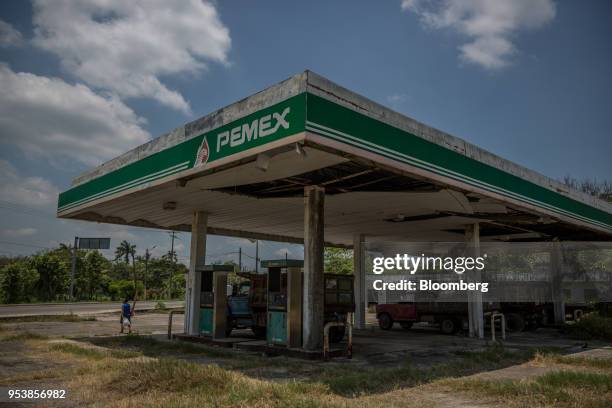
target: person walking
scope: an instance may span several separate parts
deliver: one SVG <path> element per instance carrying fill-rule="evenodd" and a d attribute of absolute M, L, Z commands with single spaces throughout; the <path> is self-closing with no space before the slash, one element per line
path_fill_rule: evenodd
<path fill-rule="evenodd" d="M 133 315 L 133 307 L 130 306 L 129 302 L 129 298 L 126 297 L 121 307 L 121 333 L 124 333 L 124 329 L 126 326 L 128 330 L 128 334 L 131 334 L 131 319 Z"/>

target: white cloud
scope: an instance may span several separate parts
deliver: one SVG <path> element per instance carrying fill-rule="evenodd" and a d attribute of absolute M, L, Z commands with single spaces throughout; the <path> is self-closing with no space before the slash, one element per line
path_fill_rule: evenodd
<path fill-rule="evenodd" d="M 25 177 L 17 172 L 14 166 L 5 160 L 0 160 L 0 195 L 1 199 L 14 203 L 32 207 L 43 207 L 56 204 L 59 191 L 52 183 L 40 177 Z"/>
<path fill-rule="evenodd" d="M 160 77 L 183 73 L 197 74 L 206 68 L 205 60 L 227 63 L 227 55 L 231 42 L 228 29 L 222 23 L 213 4 L 199 0 L 93 0 L 85 2 L 76 2 L 72 0 L 36 0 L 34 4 L 34 16 L 35 32 L 34 44 L 59 56 L 65 69 L 91 86 L 115 92 L 122 97 L 138 97 L 151 98 L 165 105 L 189 114 L 190 110 L 189 104 L 182 95 L 163 84 Z"/>
<path fill-rule="evenodd" d="M 540 28 L 553 19 L 556 13 L 556 6 L 552 0 L 448 0 L 441 1 L 420 0 L 402 0 L 402 9 L 413 12 L 417 15 L 424 26 L 431 29 L 451 29 L 468 38 L 468 42 L 459 47 L 461 59 L 479 65 L 487 69 L 498 69 L 507 66 L 510 62 L 510 57 L 515 54 L 517 50 L 512 41 L 515 34 L 521 30 Z"/>
<path fill-rule="evenodd" d="M 403 102 L 406 101 L 407 97 L 405 94 L 393 94 L 388 96 L 387 97 L 387 101 L 392 104 L 398 104 Z"/>
<path fill-rule="evenodd" d="M 387 96 L 386 99 L 386 103 L 392 108 L 397 110 L 401 110 L 401 109 L 410 98 L 405 94 L 398 93 L 396 94 L 392 94 Z"/>
<path fill-rule="evenodd" d="M 60 158 L 67 158 L 91 165 L 96 165 L 102 161 L 116 156 L 148 140 L 150 135 L 140 127 L 145 121 L 139 117 L 127 106 L 113 96 L 102 97 L 83 85 L 71 85 L 58 78 L 49 78 L 27 73 L 15 73 L 8 66 L 0 64 L 0 143 L 13 144 L 32 154 L 55 159 Z"/>
<path fill-rule="evenodd" d="M 5 48 L 18 46 L 22 44 L 23 40 L 21 33 L 17 30 L 10 24 L 0 19 L 0 48 Z"/>
<path fill-rule="evenodd" d="M 26 228 L 11 229 L 7 229 L 3 230 L 3 235 L 11 237 L 22 237 L 31 236 L 37 233 L 37 229 L 29 227 L 24 227 Z"/>

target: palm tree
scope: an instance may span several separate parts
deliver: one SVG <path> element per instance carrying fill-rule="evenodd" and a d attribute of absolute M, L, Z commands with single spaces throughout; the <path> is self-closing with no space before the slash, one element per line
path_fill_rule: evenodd
<path fill-rule="evenodd" d="M 136 245 L 130 244 L 127 240 L 123 240 L 120 244 L 116 249 L 115 253 L 116 257 L 116 261 L 117 259 L 124 258 L 125 263 L 129 265 L 129 259 L 132 254 L 135 253 L 136 247 Z"/>
<path fill-rule="evenodd" d="M 123 240 L 120 244 L 116 249 L 115 253 L 116 257 L 115 259 L 124 258 L 126 264 L 130 264 L 129 263 L 130 256 L 132 260 L 133 274 L 134 290 L 136 293 L 136 286 L 137 282 L 136 275 L 135 256 L 136 252 L 136 245 L 130 244 L 127 240 Z"/>

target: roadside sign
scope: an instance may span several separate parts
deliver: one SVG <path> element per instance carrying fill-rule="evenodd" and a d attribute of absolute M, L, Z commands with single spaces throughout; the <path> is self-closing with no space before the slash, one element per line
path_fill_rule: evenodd
<path fill-rule="evenodd" d="M 110 249 L 110 238 L 78 238 L 78 245 L 79 249 Z"/>

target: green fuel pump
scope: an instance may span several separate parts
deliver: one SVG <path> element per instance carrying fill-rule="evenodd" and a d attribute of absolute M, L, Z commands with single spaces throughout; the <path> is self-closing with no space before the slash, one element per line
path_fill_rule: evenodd
<path fill-rule="evenodd" d="M 227 309 L 226 289 L 227 273 L 233 271 L 233 265 L 205 265 L 196 268 L 196 273 L 201 273 L 199 333 L 204 336 L 221 337 L 225 337 L 225 329 Z M 218 291 L 221 296 L 214 296 Z"/>
<path fill-rule="evenodd" d="M 261 266 L 268 269 L 267 290 L 267 344 L 272 345 L 295 347 L 301 347 L 302 319 L 302 281 L 303 261 L 299 260 L 279 259 L 281 260 L 266 260 L 261 262 Z"/>

